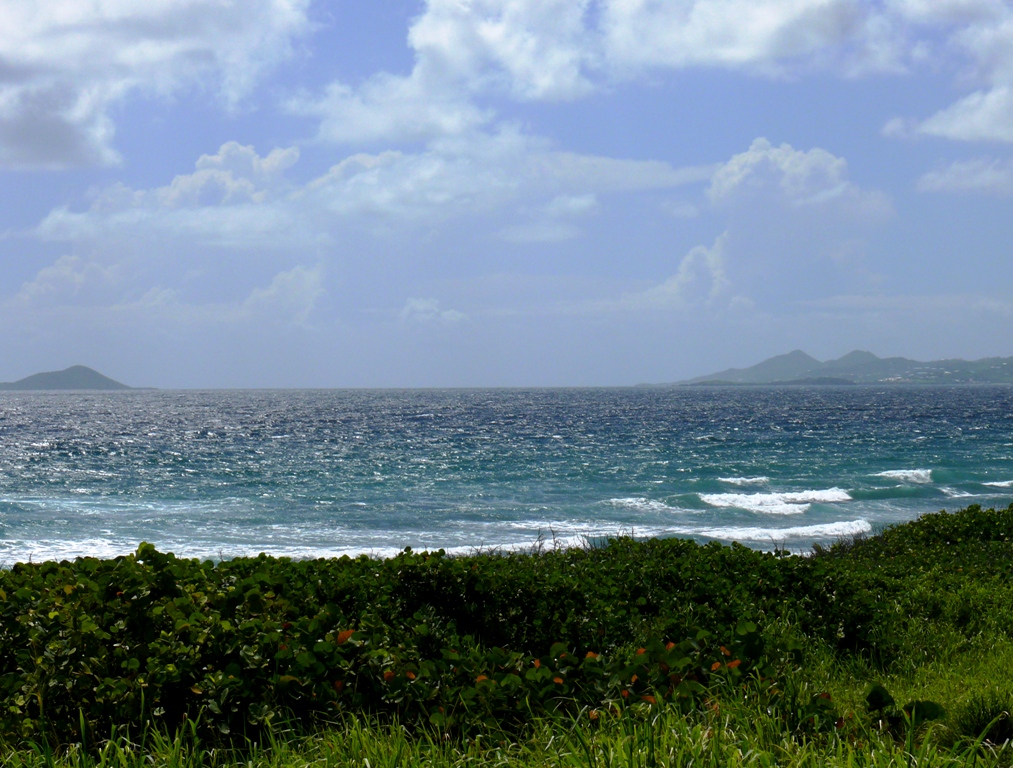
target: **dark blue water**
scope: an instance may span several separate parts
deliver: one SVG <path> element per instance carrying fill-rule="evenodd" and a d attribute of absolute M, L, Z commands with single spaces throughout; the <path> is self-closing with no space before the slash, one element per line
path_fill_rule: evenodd
<path fill-rule="evenodd" d="M 387 554 L 403 548 L 512 548 L 624 533 L 741 541 L 752 546 L 800 549 L 945 508 L 1013 503 L 1013 388 L 797 388 L 360 391 L 256 391 L 0 394 L 0 563 L 133 551 L 142 540 L 187 556 L 214 557 L 265 552 L 302 556 L 363 552 Z"/>

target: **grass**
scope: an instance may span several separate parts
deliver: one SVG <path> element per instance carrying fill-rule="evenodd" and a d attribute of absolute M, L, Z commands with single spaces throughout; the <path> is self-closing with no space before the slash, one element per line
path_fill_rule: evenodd
<path fill-rule="evenodd" d="M 778 686 L 791 689 L 791 695 L 765 696 L 747 685 L 715 689 L 705 707 L 686 716 L 671 707 L 640 703 L 611 710 L 584 710 L 578 716 L 537 719 L 523 733 L 479 732 L 467 739 L 451 738 L 437 731 L 413 729 L 375 719 L 350 717 L 310 731 L 292 723 L 277 725 L 256 741 L 235 742 L 230 746 L 203 742 L 193 722 L 173 736 L 150 729 L 139 742 L 117 735 L 93 747 L 77 744 L 58 751 L 36 743 L 0 751 L 4 768 L 340 768 L 504 766 L 570 768 L 654 768 L 658 766 L 798 766 L 885 767 L 1013 766 L 1013 747 L 1005 743 L 1013 733 L 1008 709 L 1013 703 L 1013 679 L 1003 672 L 1013 668 L 1013 639 L 982 639 L 941 649 L 934 660 L 915 670 L 886 674 L 862 658 L 843 658 L 829 651 L 811 654 Z M 948 714 L 941 720 L 912 728 L 906 723 L 891 732 L 865 710 L 864 692 L 872 681 L 883 683 L 898 701 L 931 700 L 942 703 Z M 792 708 L 821 693 L 829 693 L 837 723 L 807 723 Z"/>
<path fill-rule="evenodd" d="M 635 708 L 612 715 L 601 713 L 595 723 L 585 717 L 576 722 L 543 721 L 524 739 L 502 740 L 495 734 L 462 742 L 446 741 L 433 733 L 411 733 L 402 727 L 352 719 L 311 735 L 299 735 L 295 731 L 274 733 L 266 744 L 247 743 L 243 748 L 225 748 L 202 745 L 192 730 L 185 729 L 173 738 L 154 734 L 142 745 L 120 738 L 110 739 L 94 753 L 76 747 L 57 755 L 38 745 L 4 752 L 0 756 L 7 768 L 311 768 L 393 768 L 397 766 L 428 766 L 454 768 L 474 765 L 569 768 L 653 768 L 660 766 L 764 767 L 769 766 L 871 766 L 1010 766 L 1010 748 L 984 745 L 977 739 L 951 744 L 939 738 L 940 729 L 919 733 L 914 741 L 898 740 L 871 727 L 845 733 L 802 738 L 787 731 L 775 717 L 761 715 L 746 706 L 724 703 L 695 717 L 686 717 L 667 709 Z"/>

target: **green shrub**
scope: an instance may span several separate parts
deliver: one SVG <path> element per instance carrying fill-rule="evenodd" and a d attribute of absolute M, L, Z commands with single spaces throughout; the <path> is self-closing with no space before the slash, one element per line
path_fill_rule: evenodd
<path fill-rule="evenodd" d="M 132 556 L 19 565 L 0 573 L 0 737 L 76 742 L 117 729 L 137 731 L 150 724 L 170 731 L 189 718 L 220 734 L 241 734 L 285 715 L 309 720 L 349 713 L 370 713 L 452 730 L 520 727 L 536 716 L 634 701 L 691 710 L 712 697 L 715 686 L 750 687 L 800 730 L 835 719 L 822 690 L 780 685 L 811 649 L 867 660 L 880 670 L 925 663 L 940 637 L 971 638 L 1013 630 L 1013 588 L 1006 579 L 1013 556 L 1013 508 L 996 511 L 972 507 L 957 513 L 929 515 L 861 541 L 845 542 L 803 558 L 683 540 L 615 540 L 596 548 L 457 557 L 407 550 L 392 559 L 350 558 L 300 561 L 262 556 L 215 563 L 180 559 L 144 543 Z M 791 625 L 790 638 L 770 628 Z"/>

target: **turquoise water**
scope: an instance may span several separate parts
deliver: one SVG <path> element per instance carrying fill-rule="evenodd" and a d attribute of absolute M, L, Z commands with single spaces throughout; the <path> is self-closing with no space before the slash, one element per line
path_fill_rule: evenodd
<path fill-rule="evenodd" d="M 251 391 L 0 394 L 0 564 L 92 554 L 106 556 L 132 551 L 142 539 L 183 555 L 214 558 L 266 552 L 303 557 L 369 552 L 385 556 L 406 546 L 460 551 L 562 544 L 621 533 L 740 541 L 752 547 L 802 549 L 941 509 L 1013 503 L 1013 388 L 796 387 L 712 389 L 680 388 L 382 391 Z"/>

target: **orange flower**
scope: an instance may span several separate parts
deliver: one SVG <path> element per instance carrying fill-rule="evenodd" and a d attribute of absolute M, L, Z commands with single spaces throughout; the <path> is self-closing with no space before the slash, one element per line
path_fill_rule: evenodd
<path fill-rule="evenodd" d="M 590 710 L 588 714 L 589 715 L 589 719 L 593 721 L 597 721 L 599 718 L 599 714 L 597 710 Z"/>
<path fill-rule="evenodd" d="M 479 683 L 483 681 L 488 680 L 488 677 L 485 675 L 480 675 L 476 677 L 475 682 Z"/>
<path fill-rule="evenodd" d="M 535 668 L 540 668 L 541 666 L 540 659 L 536 658 L 533 663 Z"/>
<path fill-rule="evenodd" d="M 337 641 L 339 645 L 343 644 L 349 640 L 352 636 L 354 634 L 354 630 L 344 630 L 339 633 L 337 637 Z"/>
<path fill-rule="evenodd" d="M 559 685 L 562 685 L 564 681 L 561 677 L 557 676 L 553 678 L 553 682 Z"/>
<path fill-rule="evenodd" d="M 622 689 L 621 692 L 620 692 L 623 698 L 627 698 L 629 695 L 629 691 L 625 689 Z"/>
<path fill-rule="evenodd" d="M 727 656 L 731 655 L 730 651 L 724 646 L 721 646 L 720 649 L 723 655 Z"/>
<path fill-rule="evenodd" d="M 711 671 L 715 671 L 719 669 L 722 665 L 723 664 L 719 661 L 715 661 L 711 666 Z"/>
<path fill-rule="evenodd" d="M 651 695 L 645 695 L 640 698 L 644 701 L 648 703 L 653 705 L 658 703 L 655 697 Z"/>
<path fill-rule="evenodd" d="M 416 677 L 415 673 L 411 671 L 406 671 L 406 675 L 408 679 L 412 680 L 416 679 Z"/>
<path fill-rule="evenodd" d="M 638 655 L 642 655 L 646 652 L 646 648 L 642 647 L 637 649 L 636 654 Z"/>
<path fill-rule="evenodd" d="M 588 651 L 586 655 L 587 660 L 588 659 L 597 659 L 600 655 L 592 651 Z"/>
<path fill-rule="evenodd" d="M 728 669 L 734 669 L 741 665 L 741 660 L 739 659 L 735 659 L 727 664 Z"/>
<path fill-rule="evenodd" d="M 638 677 L 635 673 L 631 678 L 631 684 L 636 683 L 638 679 Z"/>
<path fill-rule="evenodd" d="M 395 673 L 390 670 L 384 671 L 383 677 L 385 682 L 389 682 L 395 677 Z"/>
<path fill-rule="evenodd" d="M 670 651 L 674 648 L 676 644 L 671 641 L 666 644 L 666 650 Z"/>

